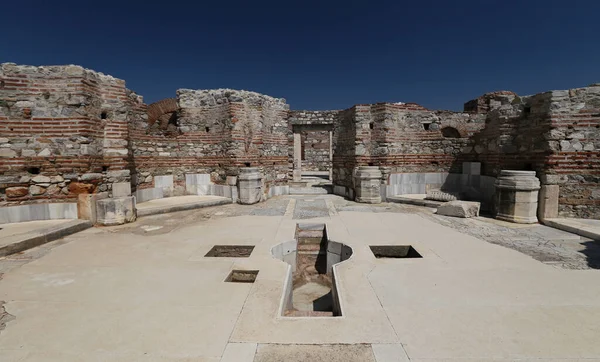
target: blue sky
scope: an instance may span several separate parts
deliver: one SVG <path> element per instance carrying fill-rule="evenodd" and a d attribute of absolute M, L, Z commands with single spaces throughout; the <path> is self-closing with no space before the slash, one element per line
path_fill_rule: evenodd
<path fill-rule="evenodd" d="M 488 91 L 511 90 L 523 95 L 554 89 L 576 88 L 600 81 L 600 1 L 514 0 L 492 1 L 483 0 L 353 1 L 258 1 L 112 1 L 34 1 L 4 1 L 0 8 L 2 13 L 0 51 L 0 62 L 40 65 L 55 64 L 77 64 L 124 79 L 129 88 L 144 96 L 147 103 L 174 96 L 177 88 L 230 88 L 251 90 L 286 99 L 293 109 L 344 109 L 358 103 L 391 102 L 415 102 L 432 109 L 461 110 L 463 103 Z"/>

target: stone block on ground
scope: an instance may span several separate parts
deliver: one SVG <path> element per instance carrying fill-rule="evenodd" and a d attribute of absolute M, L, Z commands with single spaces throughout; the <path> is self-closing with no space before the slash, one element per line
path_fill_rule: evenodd
<path fill-rule="evenodd" d="M 480 202 L 457 201 L 453 201 L 447 202 L 439 206 L 436 213 L 440 215 L 450 216 L 457 217 L 466 218 L 475 217 L 479 216 Z"/>
<path fill-rule="evenodd" d="M 97 223 L 105 226 L 118 225 L 135 221 L 136 219 L 136 214 L 135 199 L 133 196 L 117 198 L 109 198 L 96 201 L 96 213 Z"/>

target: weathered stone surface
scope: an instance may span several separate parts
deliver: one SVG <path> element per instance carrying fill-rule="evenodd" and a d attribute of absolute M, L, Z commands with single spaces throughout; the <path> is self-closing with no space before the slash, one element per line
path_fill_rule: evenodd
<path fill-rule="evenodd" d="M 136 217 L 135 199 L 132 195 L 128 197 L 100 199 L 96 201 L 96 218 L 98 224 L 107 226 L 114 225 L 118 225 L 135 221 Z"/>
<path fill-rule="evenodd" d="M 539 220 L 537 218 L 538 204 L 538 191 L 540 188 L 540 182 L 535 176 L 535 171 L 524 171 L 502 170 L 495 184 L 496 192 L 496 218 L 517 223 L 535 223 Z"/>
<path fill-rule="evenodd" d="M 558 218 L 559 194 L 560 185 L 542 185 L 539 194 L 539 204 L 538 219 L 543 220 L 549 218 Z"/>
<path fill-rule="evenodd" d="M 0 148 L 0 158 L 13 158 L 18 156 L 16 152 L 13 150 L 6 148 Z"/>
<path fill-rule="evenodd" d="M 33 177 L 31 180 L 35 183 L 51 183 L 51 178 L 47 176 L 38 175 L 38 176 Z"/>
<path fill-rule="evenodd" d="M 59 194 L 61 192 L 61 188 L 57 185 L 55 184 L 51 184 L 46 190 L 46 194 L 50 196 Z"/>
<path fill-rule="evenodd" d="M 82 194 L 86 194 L 93 193 L 95 189 L 95 185 L 86 183 L 75 182 L 71 182 L 68 187 L 70 192 L 77 195 Z"/>
<path fill-rule="evenodd" d="M 26 196 L 29 194 L 29 188 L 27 187 L 11 187 L 6 189 L 6 196 L 10 198 L 18 198 Z"/>
<path fill-rule="evenodd" d="M 42 157 L 46 157 L 52 155 L 52 153 L 50 149 L 46 148 L 39 152 L 37 156 Z"/>
<path fill-rule="evenodd" d="M 466 218 L 475 217 L 479 216 L 480 204 L 479 202 L 460 201 L 455 201 L 447 202 L 438 207 L 436 213 L 441 215 L 457 217 Z"/>
<path fill-rule="evenodd" d="M 80 177 L 81 181 L 86 181 L 97 180 L 102 179 L 103 175 L 99 173 L 87 173 L 85 174 L 84 174 Z"/>
<path fill-rule="evenodd" d="M 41 187 L 37 185 L 33 185 L 29 187 L 29 193 L 34 196 L 43 194 L 45 192 L 45 188 Z"/>
<path fill-rule="evenodd" d="M 242 204 L 251 204 L 258 203 L 262 198 L 263 193 L 262 188 L 262 176 L 257 168 L 248 167 L 246 168 L 241 168 L 240 173 L 238 177 L 238 189 L 239 197 L 238 202 Z"/>
<path fill-rule="evenodd" d="M 115 198 L 130 196 L 131 196 L 131 184 L 128 182 L 121 182 L 119 183 L 113 183 L 112 186 L 112 196 Z"/>
<path fill-rule="evenodd" d="M 378 167 L 374 166 L 361 166 L 356 169 L 354 178 L 355 182 L 355 194 L 356 192 L 355 201 L 363 203 L 381 203 L 381 196 L 380 191 L 382 174 Z"/>

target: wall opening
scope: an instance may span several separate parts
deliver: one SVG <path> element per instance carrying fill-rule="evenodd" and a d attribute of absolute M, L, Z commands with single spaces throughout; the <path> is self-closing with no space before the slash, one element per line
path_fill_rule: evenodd
<path fill-rule="evenodd" d="M 374 128 L 374 123 L 372 122 L 369 123 L 369 127 L 372 131 Z"/>
<path fill-rule="evenodd" d="M 459 132 L 456 128 L 452 127 L 445 127 L 441 129 L 441 130 L 443 137 L 448 138 L 460 138 L 461 136 Z"/>
<path fill-rule="evenodd" d="M 205 132 L 208 133 L 210 132 L 210 128 L 208 127 L 209 126 L 205 127 Z"/>
<path fill-rule="evenodd" d="M 424 129 L 424 130 L 428 131 L 430 128 L 431 123 L 424 123 L 422 124 Z"/>
<path fill-rule="evenodd" d="M 33 174 L 39 174 L 40 172 L 40 168 L 38 167 L 29 167 L 26 169 L 28 173 Z"/>
<path fill-rule="evenodd" d="M 104 112 L 101 112 L 100 118 L 103 120 L 107 119 L 108 115 L 106 111 L 102 111 Z"/>

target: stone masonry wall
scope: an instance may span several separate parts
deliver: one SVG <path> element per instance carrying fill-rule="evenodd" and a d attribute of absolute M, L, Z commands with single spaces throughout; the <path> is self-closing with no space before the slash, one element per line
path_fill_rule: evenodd
<path fill-rule="evenodd" d="M 370 165 L 382 167 L 384 174 L 410 172 L 460 172 L 460 165 L 456 160 L 463 150 L 472 146 L 469 136 L 484 126 L 484 116 L 444 111 L 431 111 L 412 103 L 380 103 L 371 105 L 359 105 L 340 113 L 340 121 L 334 133 L 334 184 L 352 187 L 352 167 Z"/>
<path fill-rule="evenodd" d="M 465 151 L 460 159 L 482 162 L 482 173 L 495 177 L 501 169 L 526 170 L 535 170 L 543 185 L 559 184 L 559 215 L 571 217 L 598 217 L 600 213 L 600 158 L 597 150 L 600 145 L 600 85 L 593 86 L 565 91 L 553 91 L 525 97 L 520 97 L 511 92 L 497 92 L 480 98 L 486 99 L 487 105 L 480 101 L 476 111 L 486 114 L 486 127 L 473 136 L 474 147 Z M 465 104 L 465 108 L 472 107 L 475 101 Z"/>
<path fill-rule="evenodd" d="M 327 171 L 331 168 L 330 151 L 330 140 L 329 131 L 307 131 L 302 133 L 302 171 Z"/>
<path fill-rule="evenodd" d="M 133 105 L 141 102 L 141 98 L 126 89 L 124 81 L 77 66 L 51 66 L 43 67 L 25 66 L 5 63 L 0 66 L 0 205 L 10 205 L 45 202 L 74 201 L 79 193 L 110 192 L 113 182 L 128 181 L 130 176 L 128 145 L 128 118 Z"/>
<path fill-rule="evenodd" d="M 584 88 L 549 92 L 551 96 L 550 114 L 551 130 L 546 134 L 552 151 L 542 182 L 546 184 L 556 184 L 560 185 L 559 200 L 559 214 L 566 217 L 600 218 L 600 83 Z"/>
<path fill-rule="evenodd" d="M 192 90 L 182 89 L 177 91 L 178 113 L 175 122 L 178 132 L 172 132 L 140 122 L 132 134 L 132 141 L 137 174 L 135 179 L 137 188 L 153 187 L 153 175 L 174 174 L 175 194 L 182 194 L 185 183 L 185 173 L 209 173 L 213 182 L 224 183 L 227 175 L 237 175 L 239 167 L 252 166 L 260 167 L 265 176 L 265 183 L 267 187 L 272 184 L 286 182 L 288 170 L 288 107 L 284 100 L 270 97 L 253 92 L 226 89 L 212 90 Z"/>

